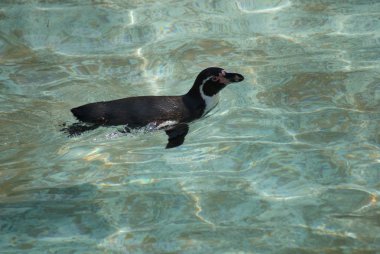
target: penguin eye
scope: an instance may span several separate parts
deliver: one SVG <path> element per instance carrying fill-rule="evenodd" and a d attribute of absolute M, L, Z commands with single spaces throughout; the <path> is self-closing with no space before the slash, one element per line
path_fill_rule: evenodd
<path fill-rule="evenodd" d="M 215 81 L 213 82 L 218 81 L 218 77 L 214 76 L 212 77 L 212 81 Z"/>

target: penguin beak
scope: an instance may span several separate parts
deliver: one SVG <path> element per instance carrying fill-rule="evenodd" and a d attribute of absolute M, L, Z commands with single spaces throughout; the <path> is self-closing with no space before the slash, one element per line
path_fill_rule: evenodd
<path fill-rule="evenodd" d="M 228 80 L 231 83 L 240 82 L 244 80 L 244 79 L 243 75 L 242 75 L 238 73 L 229 73 L 225 72 L 224 78 Z"/>

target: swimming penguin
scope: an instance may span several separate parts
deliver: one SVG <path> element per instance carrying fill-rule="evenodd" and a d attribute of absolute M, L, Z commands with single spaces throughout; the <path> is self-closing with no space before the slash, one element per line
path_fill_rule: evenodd
<path fill-rule="evenodd" d="M 236 73 L 228 73 L 224 69 L 217 67 L 209 67 L 199 73 L 192 87 L 186 94 L 179 96 L 146 96 L 130 97 L 116 100 L 101 102 L 97 102 L 84 105 L 71 109 L 72 114 L 80 121 L 62 129 L 71 136 L 75 136 L 87 131 L 95 129 L 101 126 L 110 126 L 123 125 L 130 129 L 147 127 L 151 130 L 164 130 L 168 136 L 168 143 L 166 148 L 171 148 L 179 146 L 183 143 L 189 129 L 188 123 L 205 115 L 213 108 L 217 105 L 219 98 L 219 93 L 226 85 L 244 80 L 243 75 Z"/>

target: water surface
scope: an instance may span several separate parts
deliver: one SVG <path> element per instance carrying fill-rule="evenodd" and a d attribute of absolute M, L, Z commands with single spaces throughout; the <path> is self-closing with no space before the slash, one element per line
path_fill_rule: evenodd
<path fill-rule="evenodd" d="M 379 205 L 380 157 L 380 3 L 376 1 L 303 1 L 299 0 L 253 1 L 244 0 L 196 1 L 41 1 L 3 0 L 0 4 L 0 247 L 3 253 L 378 253 L 380 249 L 380 210 Z M 76 138 L 69 139 L 59 131 L 61 123 L 74 121 L 69 109 L 90 102 L 115 99 L 128 96 L 182 94 L 190 88 L 198 72 L 207 66 L 218 66 L 244 74 L 245 81 L 228 87 L 222 91 L 220 104 L 208 117 L 192 124 L 184 145 L 176 149 L 164 150 L 167 136 L 163 132 L 125 136 L 113 135 L 117 128 L 103 128 Z"/>

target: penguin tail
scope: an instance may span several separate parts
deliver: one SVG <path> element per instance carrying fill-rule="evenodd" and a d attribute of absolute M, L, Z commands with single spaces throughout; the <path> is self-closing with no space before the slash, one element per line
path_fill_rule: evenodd
<path fill-rule="evenodd" d="M 98 119 L 102 117 L 102 114 L 100 110 L 99 112 L 97 105 L 91 104 L 93 105 L 86 105 L 71 109 L 72 114 L 79 120 L 84 122 L 93 123 L 94 123 L 99 120 Z"/>
<path fill-rule="evenodd" d="M 69 137 L 73 137 L 78 136 L 85 132 L 93 130 L 99 127 L 101 125 L 95 124 L 85 124 L 80 122 L 77 122 L 66 126 L 66 124 L 61 125 L 64 127 L 59 131 L 66 133 Z"/>

